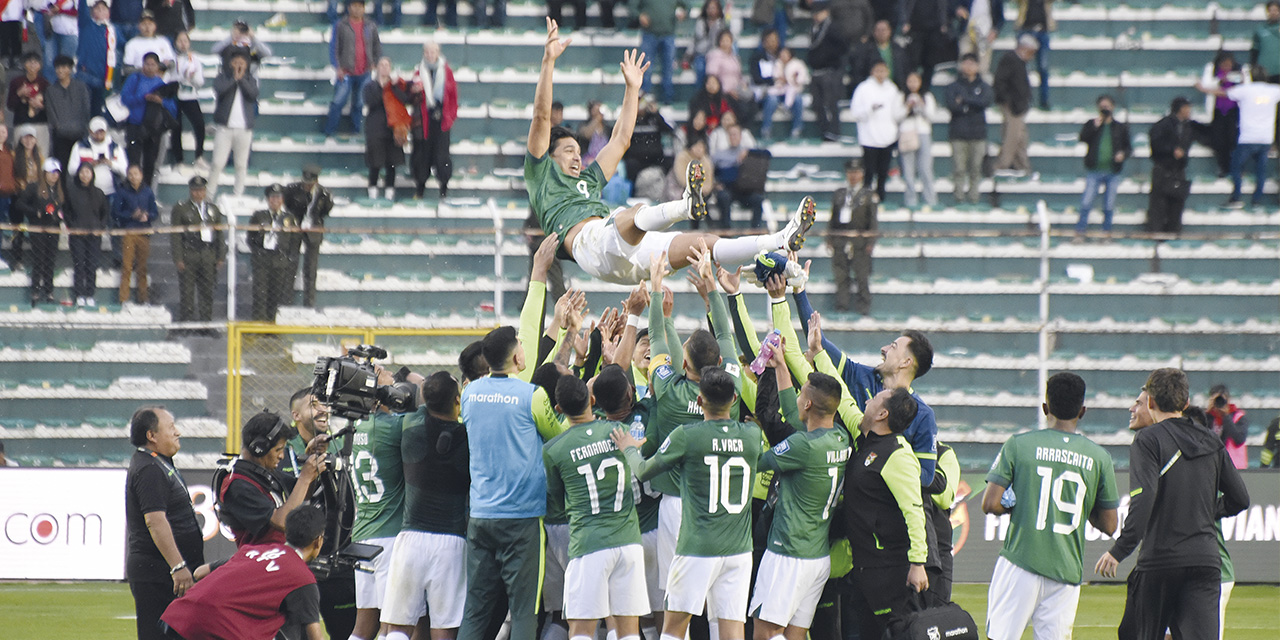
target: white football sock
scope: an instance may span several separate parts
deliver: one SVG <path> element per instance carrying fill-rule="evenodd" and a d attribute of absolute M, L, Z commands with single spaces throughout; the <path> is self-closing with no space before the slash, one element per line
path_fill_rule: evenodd
<path fill-rule="evenodd" d="M 709 640 L 719 640 L 720 630 L 719 631 L 718 619 L 708 618 Z"/>
<path fill-rule="evenodd" d="M 614 629 L 608 629 L 606 633 L 606 640 L 618 640 L 617 631 Z"/>
<path fill-rule="evenodd" d="M 641 640 L 640 636 L 638 635 L 630 635 L 622 638 L 621 640 Z M 615 632 L 610 632 L 613 633 Z"/>
<path fill-rule="evenodd" d="M 349 635 L 348 640 L 365 640 L 365 639 L 352 633 L 353 634 Z"/>
<path fill-rule="evenodd" d="M 776 250 L 779 246 L 772 235 L 761 235 L 757 236 L 746 236 L 734 238 L 719 238 L 712 247 L 713 258 L 727 267 L 733 265 L 743 265 L 751 263 L 759 252 Z"/>
<path fill-rule="evenodd" d="M 643 207 L 636 214 L 634 220 L 635 226 L 644 231 L 664 231 L 676 223 L 684 220 L 689 219 L 689 204 L 686 199 L 682 199 Z"/>
<path fill-rule="evenodd" d="M 404 632 L 400 631 L 391 631 L 386 635 L 386 640 L 409 640 L 409 635 Z"/>
<path fill-rule="evenodd" d="M 665 631 L 661 635 L 661 640 L 682 640 L 682 639 L 667 633 Z"/>
<path fill-rule="evenodd" d="M 571 640 L 592 640 L 592 636 L 582 635 L 572 636 Z"/>

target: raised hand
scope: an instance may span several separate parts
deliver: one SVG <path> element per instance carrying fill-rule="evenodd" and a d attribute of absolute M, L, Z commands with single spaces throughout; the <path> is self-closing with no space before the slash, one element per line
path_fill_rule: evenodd
<path fill-rule="evenodd" d="M 663 313 L 664 317 L 671 317 L 674 304 L 674 298 L 673 291 L 668 287 L 662 287 L 663 297 Z"/>
<path fill-rule="evenodd" d="M 532 281 L 540 281 L 545 282 L 548 271 L 555 257 L 556 249 L 558 245 L 559 237 L 557 233 L 553 232 L 546 236 L 534 254 L 533 259 L 533 265 L 530 277 Z"/>
<path fill-rule="evenodd" d="M 632 49 L 624 52 L 624 59 L 620 64 L 620 68 L 624 78 L 625 83 L 628 88 L 638 89 L 642 84 L 650 65 L 645 59 L 644 53 Z"/>
<path fill-rule="evenodd" d="M 809 353 L 815 355 L 822 351 L 823 347 L 822 342 L 823 340 L 821 322 L 821 316 L 817 311 L 811 315 L 809 323 L 808 342 Z"/>
<path fill-rule="evenodd" d="M 698 273 L 688 272 L 686 275 L 686 279 L 695 289 L 705 303 L 709 304 L 709 299 L 710 290 L 715 286 L 710 282 L 702 278 Z"/>
<path fill-rule="evenodd" d="M 648 304 L 649 299 L 649 295 L 642 283 L 633 290 L 623 304 L 624 309 L 629 316 L 632 315 L 638 316 L 644 311 Z"/>
<path fill-rule="evenodd" d="M 715 267 L 711 251 L 708 247 L 704 239 L 699 239 L 698 244 L 690 248 L 693 258 L 692 262 L 696 268 L 699 276 L 704 280 L 710 282 L 714 282 L 716 278 Z"/>
<path fill-rule="evenodd" d="M 736 271 L 730 272 L 721 266 L 718 270 L 717 275 L 718 281 L 723 291 L 728 295 L 736 295 L 740 290 L 740 283 L 742 266 L 739 266 Z"/>
<path fill-rule="evenodd" d="M 650 257 L 650 291 L 661 291 L 663 287 L 662 280 L 670 271 L 667 255 L 665 251 L 658 253 L 652 253 Z"/>
<path fill-rule="evenodd" d="M 547 30 L 547 38 L 544 49 L 544 60 L 555 61 L 572 42 L 572 38 L 560 39 L 558 30 L 559 28 L 556 22 L 548 17 L 546 18 Z"/>
<path fill-rule="evenodd" d="M 766 281 L 766 290 L 772 299 L 785 298 L 787 281 L 780 274 L 772 274 Z"/>

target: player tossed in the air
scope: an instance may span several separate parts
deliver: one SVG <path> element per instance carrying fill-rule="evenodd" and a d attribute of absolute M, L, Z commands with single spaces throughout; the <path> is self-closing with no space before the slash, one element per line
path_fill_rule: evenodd
<path fill-rule="evenodd" d="M 611 137 L 591 165 L 583 168 L 580 145 L 568 128 L 550 126 L 554 64 L 573 39 L 560 39 L 556 22 L 547 18 L 548 32 L 535 99 L 524 164 L 524 175 L 531 206 L 548 237 L 554 233 L 561 242 L 560 254 L 575 261 L 591 276 L 617 284 L 636 285 L 648 274 L 650 255 L 666 251 L 672 271 L 692 263 L 694 248 L 701 239 L 711 249 L 715 260 L 725 265 L 746 265 L 761 251 L 800 250 L 817 210 L 811 197 L 806 196 L 787 225 L 776 233 L 724 239 L 713 234 L 665 231 L 679 221 L 705 218 L 708 209 L 700 190 L 706 178 L 699 164 L 692 163 L 686 168 L 688 184 L 682 200 L 613 210 L 601 200 L 601 193 L 629 147 L 637 114 L 641 83 L 649 66 L 643 55 L 634 50 L 626 52 L 620 65 L 627 89 Z"/>

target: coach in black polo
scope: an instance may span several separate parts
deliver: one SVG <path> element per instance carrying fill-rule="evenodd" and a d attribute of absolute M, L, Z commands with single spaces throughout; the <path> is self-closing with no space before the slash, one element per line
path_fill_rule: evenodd
<path fill-rule="evenodd" d="M 203 539 L 184 480 L 171 459 L 180 450 L 180 437 L 173 414 L 161 407 L 143 407 L 136 411 L 130 422 L 130 441 L 137 449 L 132 458 L 126 479 L 127 575 L 135 603 L 138 640 L 163 639 L 158 622 L 166 607 L 193 585 L 192 570 L 204 563 Z"/>

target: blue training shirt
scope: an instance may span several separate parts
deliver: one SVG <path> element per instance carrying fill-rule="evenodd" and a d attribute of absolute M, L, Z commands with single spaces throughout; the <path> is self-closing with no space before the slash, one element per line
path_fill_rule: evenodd
<path fill-rule="evenodd" d="M 545 391 L 533 384 L 498 374 L 474 381 L 463 391 L 461 401 L 461 418 L 466 428 L 469 445 L 470 495 L 470 517 L 487 519 L 511 519 L 545 516 L 547 484 L 542 454 L 543 442 L 559 434 L 560 428 Z"/>

